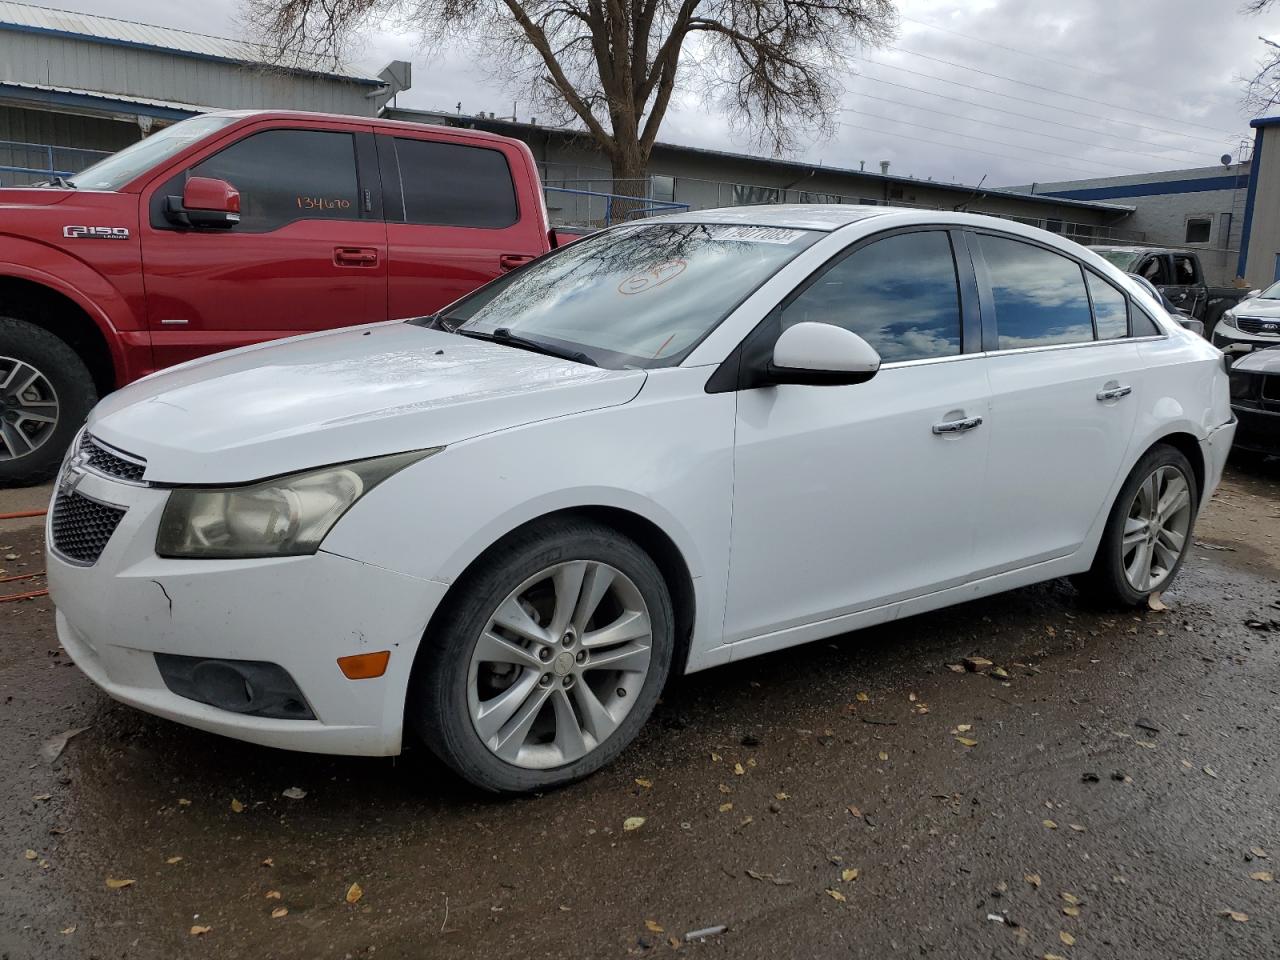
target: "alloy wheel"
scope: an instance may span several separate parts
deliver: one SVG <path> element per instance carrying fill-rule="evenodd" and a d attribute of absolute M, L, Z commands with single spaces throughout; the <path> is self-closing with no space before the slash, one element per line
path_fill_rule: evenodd
<path fill-rule="evenodd" d="M 475 644 L 468 672 L 468 704 L 473 727 L 484 745 L 501 760 L 526 769 L 546 769 L 572 763 L 599 747 L 621 724 L 637 700 L 651 665 L 652 629 L 649 610 L 637 585 L 621 571 L 602 562 L 580 560 L 556 564 L 525 580 L 496 608 Z"/>
<path fill-rule="evenodd" d="M 59 411 L 57 394 L 49 380 L 45 375 L 25 361 L 0 356 L 0 461 L 15 460 L 33 453 L 51 437 L 57 428 Z"/>
<path fill-rule="evenodd" d="M 1191 488 L 1187 478 L 1177 466 L 1163 465 L 1154 470 L 1139 486 L 1126 518 L 1121 547 L 1121 559 L 1129 585 L 1138 593 L 1149 593 L 1158 589 L 1168 578 L 1184 551 L 1192 520 Z"/>

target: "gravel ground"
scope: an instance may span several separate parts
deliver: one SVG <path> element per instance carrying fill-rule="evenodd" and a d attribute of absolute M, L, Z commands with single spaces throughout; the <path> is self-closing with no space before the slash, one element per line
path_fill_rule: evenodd
<path fill-rule="evenodd" d="M 540 797 L 493 801 L 468 792 L 419 749 L 395 760 L 329 758 L 279 752 L 206 735 L 114 704 L 90 685 L 58 648 L 48 599 L 0 605 L 0 958 L 620 957 L 681 955 L 731 957 L 1276 958 L 1280 945 L 1280 735 L 1280 466 L 1234 467 L 1197 531 L 1197 545 L 1162 612 L 1097 612 L 1062 580 L 674 681 L 643 735 L 617 764 L 584 783 Z M 0 523 L 0 565 L 13 575 L 42 569 L 40 528 Z M 949 669 L 969 655 L 990 658 L 1008 677 Z M 84 727 L 52 764 L 39 753 L 51 736 Z M 698 942 L 685 934 L 708 926 L 726 929 Z"/>

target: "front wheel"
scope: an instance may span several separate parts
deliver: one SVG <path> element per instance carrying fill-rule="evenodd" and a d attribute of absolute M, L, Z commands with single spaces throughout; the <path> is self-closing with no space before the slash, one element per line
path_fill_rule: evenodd
<path fill-rule="evenodd" d="M 0 485 L 27 485 L 41 482 L 54 476 L 65 452 L 98 397 L 92 377 L 82 360 L 66 342 L 43 328 L 20 319 L 0 316 Z"/>
<path fill-rule="evenodd" d="M 1180 569 L 1191 541 L 1199 495 L 1195 474 L 1185 456 L 1177 449 L 1161 444 L 1148 451 L 1134 468 L 1113 505 L 1091 570 L 1075 582 L 1085 594 L 1107 603 L 1125 606 L 1139 606 L 1153 593 L 1166 589 Z"/>
<path fill-rule="evenodd" d="M 634 542 L 605 527 L 583 520 L 550 522 L 504 541 L 458 584 L 433 624 L 415 672 L 409 720 L 428 747 L 466 780 L 488 791 L 518 793 L 558 786 L 586 776 L 613 760 L 634 738 L 655 705 L 670 668 L 674 644 L 672 603 L 665 583 L 653 560 Z"/>

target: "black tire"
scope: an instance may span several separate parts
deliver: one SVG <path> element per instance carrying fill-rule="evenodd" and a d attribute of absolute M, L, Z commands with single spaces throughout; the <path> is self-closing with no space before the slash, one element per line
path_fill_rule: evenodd
<path fill-rule="evenodd" d="M 1164 591 L 1174 582 L 1191 547 L 1200 494 L 1195 473 L 1186 457 L 1174 447 L 1159 443 L 1144 455 L 1134 467 L 1113 504 L 1091 569 L 1087 573 L 1071 578 L 1077 588 L 1087 599 L 1108 607 L 1133 607 L 1145 604 L 1153 591 L 1137 591 L 1126 577 L 1123 561 L 1122 541 L 1125 523 L 1140 486 L 1154 471 L 1163 466 L 1176 468 L 1187 482 L 1191 500 L 1190 522 L 1182 551 L 1168 574 L 1154 590 Z"/>
<path fill-rule="evenodd" d="M 408 725 L 433 753 L 465 780 L 484 790 L 499 793 L 527 793 L 561 786 L 589 775 L 614 760 L 633 740 L 653 710 L 670 670 L 674 647 L 674 613 L 667 585 L 651 557 L 635 543 L 607 526 L 580 519 L 551 520 L 510 536 L 488 552 L 455 586 L 434 619 L 417 657 L 406 718 Z M 576 762 L 539 770 L 517 766 L 498 757 L 485 745 L 472 723 L 468 699 L 470 661 L 478 639 L 499 605 L 524 581 L 558 564 L 576 560 L 601 561 L 626 575 L 638 589 L 648 609 L 652 634 L 648 672 L 629 712 L 609 737 Z"/>
<path fill-rule="evenodd" d="M 14 317 L 0 316 L 0 383 L 19 362 L 39 372 L 56 396 L 57 423 L 54 428 L 27 439 L 34 442 L 34 449 L 15 452 L 19 441 L 0 438 L 0 486 L 22 486 L 40 483 L 54 476 L 68 447 L 99 397 L 96 386 L 84 362 L 66 342 L 43 328 Z M 0 406 L 14 400 L 0 391 Z M 0 417 L 14 416 L 13 410 L 0 408 Z"/>

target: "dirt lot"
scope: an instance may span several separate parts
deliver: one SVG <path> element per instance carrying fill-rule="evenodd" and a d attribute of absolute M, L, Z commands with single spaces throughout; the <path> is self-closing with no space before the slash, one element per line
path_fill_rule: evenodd
<path fill-rule="evenodd" d="M 730 957 L 1260 958 L 1280 956 L 1280 949 L 1280 737 L 1280 467 L 1235 468 L 1197 531 L 1197 545 L 1163 612 L 1097 613 L 1060 581 L 675 681 L 638 743 L 613 767 L 584 783 L 543 797 L 494 802 L 462 789 L 420 749 L 397 760 L 332 759 L 266 750 L 196 732 L 109 702 L 59 652 L 48 599 L 0 605 L 0 957 L 378 958 L 707 956 Z M 0 563 L 10 575 L 41 570 L 41 530 L 0 524 Z M 991 658 L 1008 678 L 947 669 L 970 654 Z M 51 764 L 39 752 L 51 736 L 86 727 Z M 685 933 L 719 925 L 727 930 L 693 943 Z"/>

